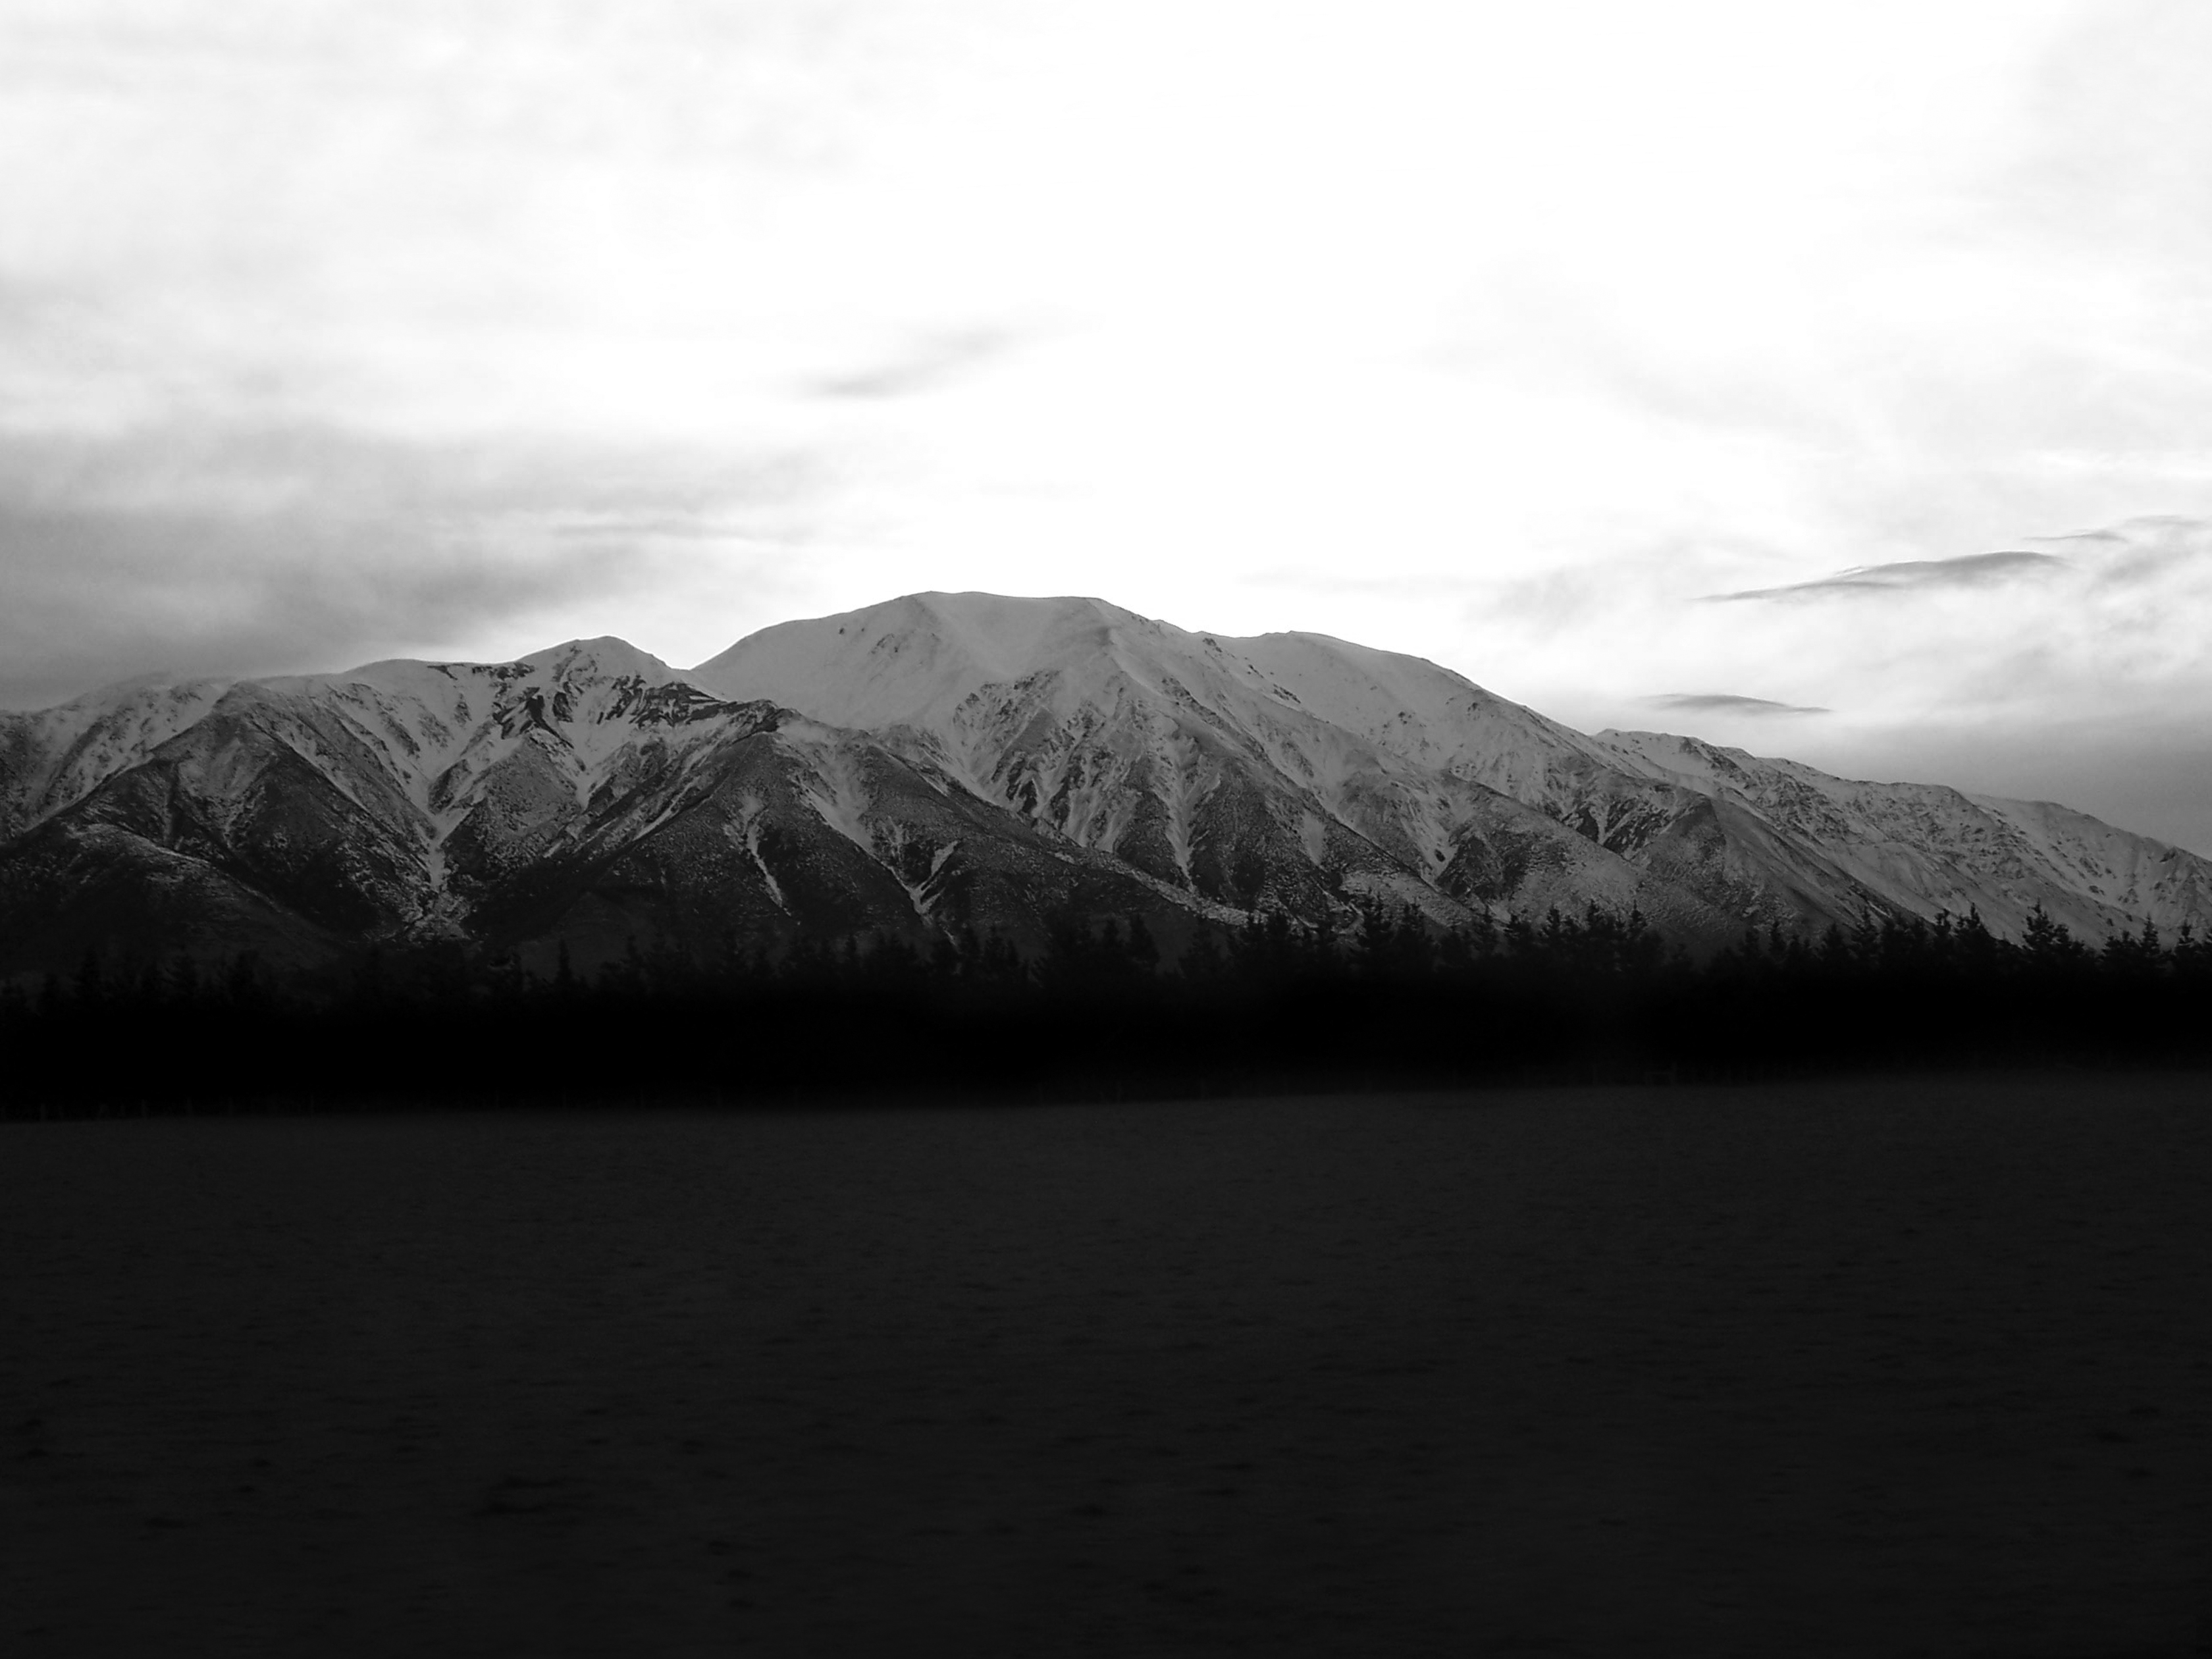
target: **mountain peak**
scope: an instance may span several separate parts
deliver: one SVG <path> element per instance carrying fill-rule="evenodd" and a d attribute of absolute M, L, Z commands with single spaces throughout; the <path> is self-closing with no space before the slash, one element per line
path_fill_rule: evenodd
<path fill-rule="evenodd" d="M 417 692 L 429 680 L 499 672 L 506 678 L 639 678 L 653 685 L 687 682 L 690 677 L 654 656 L 614 635 L 574 639 L 502 662 L 487 663 L 459 660 L 396 658 L 380 659 L 337 673 L 298 677 L 270 684 L 292 685 L 314 683 L 364 684 L 392 692 Z"/>
<path fill-rule="evenodd" d="M 635 675 L 656 684 L 683 681 L 689 677 L 664 660 L 616 635 L 573 639 L 516 659 L 555 674 L 595 671 L 611 677 Z"/>
<path fill-rule="evenodd" d="M 101 685 L 56 707 L 55 712 L 64 709 L 79 711 L 89 715 L 114 709 L 128 703 L 163 698 L 192 700 L 210 698 L 236 682 L 233 677 L 197 676 L 173 671 L 156 671 Z"/>
<path fill-rule="evenodd" d="M 690 672 L 695 681 L 733 702 L 769 697 L 835 725 L 873 728 L 915 722 L 949 709 L 984 685 L 1019 680 L 1042 672 L 1094 661 L 1118 630 L 1161 631 L 1162 626 L 1102 600 L 1083 597 L 1022 598 L 982 592 L 916 592 L 852 611 L 779 624 L 755 632 Z"/>

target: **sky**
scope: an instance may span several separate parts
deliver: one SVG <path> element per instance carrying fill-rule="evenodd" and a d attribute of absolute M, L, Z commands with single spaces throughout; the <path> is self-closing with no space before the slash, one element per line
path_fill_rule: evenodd
<path fill-rule="evenodd" d="M 326 671 L 391 654 L 501 660 L 568 637 L 614 633 L 684 666 L 765 625 L 928 589 L 1092 594 L 1197 630 L 1311 629 L 1425 656 L 1577 726 L 1675 730 L 1844 772 L 2054 799 L 2212 854 L 2212 9 L 2192 0 L 1421 3 L 1418 0 L 9 0 L 0 14 L 0 702 L 36 708 L 133 674 Z"/>

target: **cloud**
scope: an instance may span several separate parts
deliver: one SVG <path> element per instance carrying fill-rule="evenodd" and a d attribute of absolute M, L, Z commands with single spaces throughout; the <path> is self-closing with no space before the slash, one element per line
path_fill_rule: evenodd
<path fill-rule="evenodd" d="M 1988 588 L 2022 578 L 2069 568 L 2069 562 L 2056 556 L 2030 551 L 2010 550 L 1935 560 L 1900 562 L 1852 568 L 1815 580 L 1769 588 L 1746 590 L 1705 596 L 1714 601 L 1782 599 L 1807 596 Z"/>
<path fill-rule="evenodd" d="M 1719 693 L 1686 694 L 1677 693 L 1651 696 L 1640 699 L 1645 705 L 1678 712 L 1759 716 L 1822 714 L 1833 712 L 1826 707 L 1790 704 L 1743 695 Z"/>
<path fill-rule="evenodd" d="M 40 707 L 149 670 L 221 676 L 326 670 L 379 656 L 468 653 L 582 617 L 635 617 L 641 591 L 711 608 L 735 580 L 767 592 L 813 527 L 814 481 L 805 456 L 720 456 L 574 444 L 411 444 L 326 427 L 285 430 L 149 430 L 112 439 L 0 438 L 0 707 Z"/>
<path fill-rule="evenodd" d="M 1249 570 L 1239 574 L 1242 581 L 1254 587 L 1287 590 L 1323 595 L 1381 595 L 1420 600 L 1481 590 L 1486 584 L 1478 577 L 1429 571 L 1356 575 L 1307 567 Z"/>
<path fill-rule="evenodd" d="M 547 526 L 548 533 L 565 538 L 589 538 L 611 544 L 642 539 L 665 539 L 700 542 L 732 541 L 756 541 L 763 539 L 760 525 L 737 518 L 694 518 L 669 514 L 642 516 L 583 514 Z M 795 527 L 773 538 L 782 542 L 804 540 L 805 532 Z"/>
<path fill-rule="evenodd" d="M 1009 330 L 979 330 L 934 336 L 908 351 L 869 368 L 813 382 L 811 389 L 816 396 L 848 399 L 881 399 L 904 397 L 935 390 L 1010 352 L 1020 337 Z"/>
<path fill-rule="evenodd" d="M 2123 525 L 2060 537 L 2032 538 L 2057 544 L 2079 543 L 2097 556 L 2093 569 L 2093 583 L 2097 590 L 2131 587 L 2158 580 L 2185 577 L 2185 567 L 2201 564 L 2212 547 L 2212 522 L 2180 515 L 2147 515 L 2131 519 Z"/>

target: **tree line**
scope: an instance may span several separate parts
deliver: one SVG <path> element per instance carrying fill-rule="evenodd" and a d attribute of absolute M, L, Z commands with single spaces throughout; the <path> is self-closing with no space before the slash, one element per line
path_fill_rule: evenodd
<path fill-rule="evenodd" d="M 2018 941 L 1993 935 L 1977 915 L 1879 919 L 1814 938 L 1756 928 L 1701 962 L 1666 944 L 1639 914 L 1587 909 L 1439 929 L 1413 910 L 1369 903 L 1341 930 L 1268 914 L 1237 928 L 1203 927 L 1170 963 L 1141 917 L 1057 920 L 1037 951 L 966 930 L 921 949 L 896 937 L 803 943 L 775 957 L 732 941 L 707 955 L 652 943 L 584 974 L 562 952 L 548 970 L 455 943 L 368 951 L 321 979 L 283 978 L 246 955 L 220 964 L 87 957 L 76 973 L 0 988 L 0 1112 L 23 1114 L 647 1101 L 770 1103 L 807 1098 L 1067 1097 L 1557 1080 L 1705 1080 L 1904 1066 L 2202 1064 L 2212 1058 L 2212 945 L 2186 926 L 2170 939 L 2149 926 L 2091 944 L 2038 910 Z"/>

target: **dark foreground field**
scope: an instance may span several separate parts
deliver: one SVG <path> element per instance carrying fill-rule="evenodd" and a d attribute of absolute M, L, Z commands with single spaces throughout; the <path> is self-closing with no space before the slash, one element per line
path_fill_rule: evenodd
<path fill-rule="evenodd" d="M 2173 1656 L 2212 1652 L 2212 1088 L 2202 1079 L 2085 1077 L 1078 1108 L 95 1122 L 0 1125 L 0 1648 L 12 1654 L 1316 1654 Z"/>

